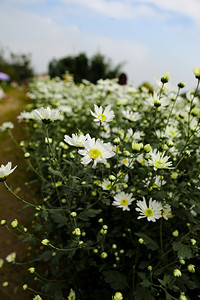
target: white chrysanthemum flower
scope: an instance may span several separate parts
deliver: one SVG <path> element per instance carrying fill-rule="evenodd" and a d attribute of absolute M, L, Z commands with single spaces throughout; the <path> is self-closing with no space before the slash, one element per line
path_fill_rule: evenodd
<path fill-rule="evenodd" d="M 118 165 L 120 166 L 125 165 L 126 167 L 133 168 L 133 159 L 127 157 L 123 157 L 119 160 Z"/>
<path fill-rule="evenodd" d="M 115 206 L 123 209 L 123 211 L 128 210 L 126 211 L 130 211 L 129 205 L 131 205 L 131 203 L 136 199 L 131 197 L 133 196 L 132 195 L 134 194 L 130 193 L 130 194 L 122 192 L 117 193 L 114 197 L 114 199 L 115 199 L 112 204 L 113 205 Z"/>
<path fill-rule="evenodd" d="M 180 137 L 180 133 L 177 128 L 178 127 L 176 127 L 172 125 L 168 125 L 166 129 L 165 134 L 167 137 L 172 138 L 177 137 L 175 138 Z"/>
<path fill-rule="evenodd" d="M 59 108 L 60 111 L 65 113 L 72 114 L 72 107 L 68 105 L 60 105 Z"/>
<path fill-rule="evenodd" d="M 137 112 L 132 112 L 131 110 L 131 112 L 127 110 L 125 111 L 124 109 L 122 112 L 123 117 L 128 120 L 131 121 L 138 121 L 141 117 L 139 113 Z"/>
<path fill-rule="evenodd" d="M 148 207 L 145 199 L 143 196 L 143 201 L 137 201 L 136 205 L 138 206 L 136 209 L 140 214 L 138 218 L 139 219 L 143 218 L 147 218 L 148 221 L 152 221 L 154 222 L 158 219 L 162 217 L 162 208 L 163 210 L 161 203 L 157 202 L 156 200 L 152 200 L 152 198 L 150 198 Z"/>
<path fill-rule="evenodd" d="M 112 157 L 116 154 L 115 153 L 113 150 L 113 145 L 112 147 L 111 143 L 104 143 L 100 140 L 98 138 L 95 142 L 95 138 L 88 138 L 84 143 L 85 150 L 78 150 L 79 154 L 84 156 L 81 163 L 84 164 L 89 164 L 93 159 L 93 168 L 95 168 L 97 164 L 98 163 L 102 163 L 106 164 L 107 163 L 107 159 Z"/>
<path fill-rule="evenodd" d="M 164 107 L 168 105 L 169 104 L 166 97 L 160 98 L 159 97 L 157 93 L 157 91 L 156 93 L 155 90 L 153 95 L 150 95 L 150 97 L 146 99 L 145 103 L 149 106 L 154 107 Z"/>
<path fill-rule="evenodd" d="M 28 112 L 24 111 L 22 112 L 21 112 L 19 116 L 17 116 L 18 121 L 20 122 L 24 120 L 33 120 L 34 119 L 33 112 Z"/>
<path fill-rule="evenodd" d="M 111 110 L 109 109 L 111 109 L 111 105 L 108 105 L 104 110 L 103 112 L 103 108 L 102 106 L 98 107 L 98 106 L 94 104 L 94 112 L 90 111 L 93 116 L 95 117 L 94 121 L 97 122 L 106 122 L 104 123 L 111 122 L 113 120 L 114 116 L 115 116 L 113 111 Z"/>
<path fill-rule="evenodd" d="M 16 166 L 12 169 L 11 170 L 12 165 L 11 162 L 8 162 L 7 165 L 3 166 L 5 165 L 1 165 L 0 170 L 0 182 L 5 181 L 9 174 L 10 174 L 15 170 L 17 166 Z"/>
<path fill-rule="evenodd" d="M 58 119 L 59 118 L 60 110 L 54 109 L 50 109 L 50 107 L 45 108 L 41 107 L 40 109 L 37 109 L 33 111 L 33 116 L 35 120 L 37 120 L 41 121 L 46 124 L 48 124 Z"/>
<path fill-rule="evenodd" d="M 13 129 L 14 128 L 14 124 L 11 122 L 6 122 L 2 123 L 2 124 L 0 128 L 1 131 L 3 132 L 9 129 Z"/>
<path fill-rule="evenodd" d="M 172 169 L 172 162 L 170 162 L 168 161 L 170 157 L 169 156 L 165 156 L 165 152 L 164 152 L 161 154 L 155 149 L 148 153 L 151 157 L 148 161 L 149 165 L 154 167 L 154 170 L 161 169 Z"/>
<path fill-rule="evenodd" d="M 72 146 L 79 147 L 83 148 L 84 146 L 84 141 L 85 143 L 88 138 L 92 139 L 91 138 L 89 134 L 85 134 L 87 135 L 85 136 L 82 134 L 72 134 L 72 137 L 71 137 L 67 135 L 64 136 L 64 139 L 65 143 L 66 143 Z"/>
<path fill-rule="evenodd" d="M 145 160 L 145 155 L 142 153 L 138 155 L 136 159 L 138 163 L 139 163 L 144 166 L 147 166 L 148 164 L 146 158 Z"/>
<path fill-rule="evenodd" d="M 163 207 L 162 211 L 161 215 L 162 213 L 162 217 L 166 220 L 168 220 L 168 218 L 172 217 L 171 206 L 169 204 L 165 204 Z"/>
<path fill-rule="evenodd" d="M 107 179 L 104 178 L 101 184 L 99 185 L 101 186 L 103 190 L 110 190 L 112 187 L 112 182 Z"/>
<path fill-rule="evenodd" d="M 10 253 L 8 256 L 7 254 L 6 261 L 9 262 L 14 262 L 16 258 L 16 254 L 17 253 L 14 252 Z"/>

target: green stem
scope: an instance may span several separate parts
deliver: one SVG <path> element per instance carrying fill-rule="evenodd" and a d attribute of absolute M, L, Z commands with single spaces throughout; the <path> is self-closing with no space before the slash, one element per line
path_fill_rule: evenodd
<path fill-rule="evenodd" d="M 33 207 L 36 208 L 37 206 L 28 202 L 20 197 L 12 191 L 12 189 L 8 186 L 6 182 L 4 180 L 4 184 L 6 188 L 7 189 L 18 199 L 26 204 L 28 204 L 28 205 Z"/>

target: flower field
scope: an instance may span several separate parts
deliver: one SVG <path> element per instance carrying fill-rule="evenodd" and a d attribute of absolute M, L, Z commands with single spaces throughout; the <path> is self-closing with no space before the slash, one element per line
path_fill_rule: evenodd
<path fill-rule="evenodd" d="M 178 83 L 176 88 L 170 86 L 168 73 L 156 82 L 153 91 L 144 87 L 136 88 L 131 84 L 121 86 L 114 80 L 99 80 L 96 85 L 84 80 L 82 84 L 76 85 L 70 75 L 66 76 L 64 80 L 46 78 L 36 79 L 29 85 L 28 96 L 32 102 L 27 109 L 18 115 L 18 120 L 26 129 L 28 138 L 17 142 L 24 153 L 24 158 L 37 186 L 37 192 L 33 200 L 16 194 L 24 210 L 31 206 L 33 212 L 30 226 L 25 227 L 16 219 L 10 224 L 1 219 L 1 224 L 14 232 L 18 229 L 23 237 L 23 241 L 28 244 L 31 253 L 26 262 L 28 275 L 22 285 L 25 294 L 29 289 L 33 291 L 33 299 L 73 300 L 108 299 L 119 300 L 188 299 L 192 300 L 200 297 L 199 239 L 200 221 L 200 161 L 199 157 L 200 119 L 200 98 L 199 91 L 200 69 L 194 68 L 194 86 L 196 81 L 196 89 L 185 93 L 184 82 Z M 0 182 L 15 196 L 15 192 L 6 180 L 18 169 L 9 162 L 0 166 Z M 9 121 L 0 125 L 1 131 L 7 131 L 12 135 L 13 125 Z M 13 264 L 18 261 L 14 254 L 8 261 Z"/>

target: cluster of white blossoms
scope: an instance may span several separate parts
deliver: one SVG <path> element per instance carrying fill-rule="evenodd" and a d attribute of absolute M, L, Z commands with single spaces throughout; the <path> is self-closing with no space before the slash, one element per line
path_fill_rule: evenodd
<path fill-rule="evenodd" d="M 3 164 L 1 165 L 0 170 L 0 182 L 1 182 L 5 181 L 8 176 L 9 175 L 15 170 L 17 166 L 15 166 L 12 170 L 12 163 L 10 162 L 8 162 L 7 165 L 4 166 Z"/>
<path fill-rule="evenodd" d="M 140 214 L 138 217 L 138 219 L 145 218 L 149 221 L 155 222 L 156 220 L 161 218 L 162 217 L 166 220 L 168 220 L 168 218 L 172 217 L 171 208 L 171 206 L 167 204 L 163 205 L 159 202 L 150 198 L 149 201 L 148 206 L 146 200 L 143 196 L 143 200 L 140 200 L 136 202 L 137 208 L 136 206 L 136 211 L 140 213 Z"/>

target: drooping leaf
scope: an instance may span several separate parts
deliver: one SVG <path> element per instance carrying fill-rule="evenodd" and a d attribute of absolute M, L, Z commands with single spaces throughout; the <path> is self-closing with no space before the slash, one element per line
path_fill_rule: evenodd
<path fill-rule="evenodd" d="M 192 253 L 190 246 L 183 244 L 179 242 L 174 242 L 172 245 L 174 250 L 177 251 L 178 257 L 181 258 L 185 259 L 186 258 L 190 259 L 193 256 Z"/>
<path fill-rule="evenodd" d="M 126 276 L 123 274 L 117 271 L 104 271 L 101 273 L 103 273 L 105 280 L 106 283 L 110 284 L 111 287 L 115 290 L 121 290 L 125 289 L 128 285 Z"/>

